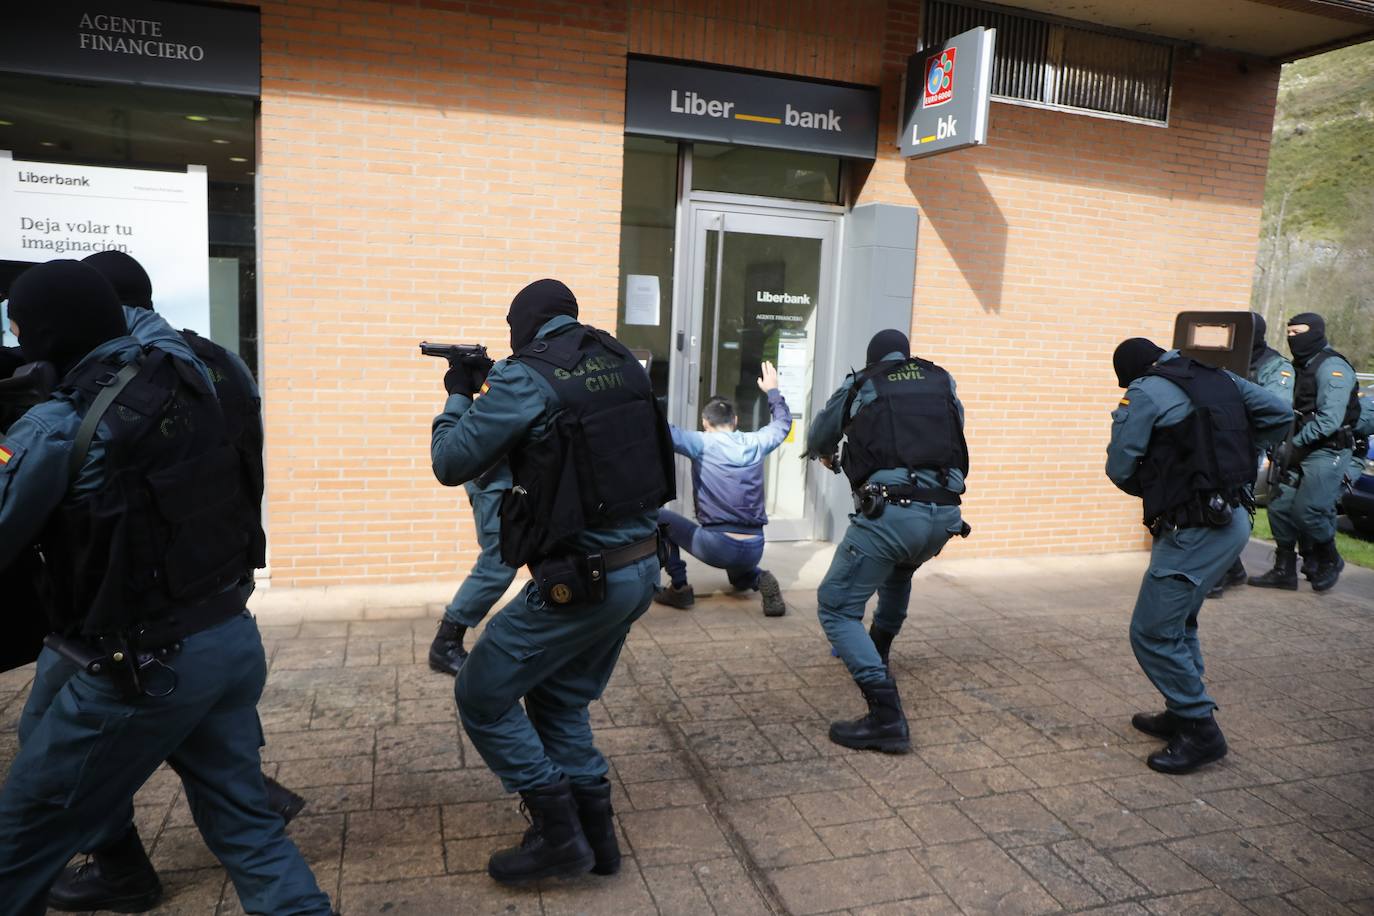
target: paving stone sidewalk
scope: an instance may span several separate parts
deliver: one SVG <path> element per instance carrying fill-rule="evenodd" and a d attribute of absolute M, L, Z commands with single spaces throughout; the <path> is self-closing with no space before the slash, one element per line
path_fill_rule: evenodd
<path fill-rule="evenodd" d="M 616 878 L 588 877 L 521 890 L 499 889 L 483 872 L 489 851 L 517 840 L 526 824 L 467 742 L 455 720 L 451 681 L 423 665 L 438 608 L 420 609 L 411 620 L 315 622 L 263 627 L 272 669 L 262 704 L 268 773 L 309 797 L 310 805 L 289 831 L 345 914 L 889 914 L 1101 912 L 1115 914 L 1374 914 L 1374 573 L 1354 571 L 1325 596 L 1238 589 L 1203 609 L 1202 639 L 1231 754 L 1222 764 L 1182 779 L 1153 774 L 1142 759 L 1160 744 L 1130 729 L 1129 715 L 1160 704 L 1132 658 L 1125 632 L 1144 557 L 1105 565 L 1085 556 L 1072 570 L 970 578 L 941 575 L 938 560 L 917 578 L 910 621 L 893 650 L 896 672 L 912 722 L 914 753 L 900 757 L 846 751 L 825 740 L 828 720 L 861 712 L 860 696 L 819 634 L 813 593 L 788 593 L 789 615 L 765 620 L 754 598 L 713 597 L 687 612 L 655 607 L 636 626 L 611 685 L 592 713 L 601 746 L 611 760 L 626 865 Z M 160 914 L 240 914 L 233 889 L 198 837 L 174 776 L 161 771 L 137 797 L 138 820 L 169 893 Z M 0 676 L 0 767 L 8 767 L 31 669 Z M 1258 569 L 1264 556 L 1254 544 L 1246 558 Z"/>

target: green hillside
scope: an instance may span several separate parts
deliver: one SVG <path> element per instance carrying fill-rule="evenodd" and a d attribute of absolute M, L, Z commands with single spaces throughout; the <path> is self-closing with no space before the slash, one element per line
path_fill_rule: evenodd
<path fill-rule="evenodd" d="M 1272 231 L 1286 193 L 1289 197 L 1284 213 L 1284 231 L 1310 240 L 1344 241 L 1348 227 L 1354 222 L 1357 199 L 1374 188 L 1374 43 L 1366 43 L 1285 65 L 1282 74 L 1266 192 L 1265 226 Z"/>
<path fill-rule="evenodd" d="M 1374 43 L 1366 43 L 1285 65 L 1282 72 L 1267 181 L 1262 229 L 1251 305 L 1269 322 L 1271 344 L 1283 348 L 1281 326 L 1294 314 L 1313 310 L 1326 317 L 1328 338 L 1361 371 L 1374 373 Z"/>

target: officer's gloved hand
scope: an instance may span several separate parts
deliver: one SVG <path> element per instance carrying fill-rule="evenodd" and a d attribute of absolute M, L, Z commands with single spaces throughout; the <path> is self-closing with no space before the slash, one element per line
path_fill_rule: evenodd
<path fill-rule="evenodd" d="M 481 388 L 494 364 L 490 358 L 471 356 L 451 364 L 444 377 L 445 390 L 451 395 L 462 394 L 472 398 Z"/>

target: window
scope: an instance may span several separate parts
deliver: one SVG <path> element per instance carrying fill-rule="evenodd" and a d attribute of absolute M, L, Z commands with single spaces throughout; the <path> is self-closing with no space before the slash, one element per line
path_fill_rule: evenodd
<path fill-rule="evenodd" d="M 1171 44 L 994 8 L 965 6 L 943 0 L 927 0 L 922 27 L 923 47 L 938 44 L 957 34 L 979 26 L 997 28 L 992 94 L 996 98 L 1026 102 L 1062 109 L 1096 112 L 1167 124 L 1172 68 Z"/>
<path fill-rule="evenodd" d="M 9 150 L 17 160 L 184 171 L 188 164 L 205 165 L 207 172 L 209 291 L 209 330 L 212 340 L 234 351 L 257 373 L 258 333 L 255 194 L 256 102 L 252 99 L 199 92 L 0 74 L 0 150 Z M 167 280 L 153 275 L 154 305 Z"/>
<path fill-rule="evenodd" d="M 840 181 L 840 158 L 812 153 L 698 142 L 692 148 L 692 189 L 810 201 L 830 204 L 839 203 Z"/>

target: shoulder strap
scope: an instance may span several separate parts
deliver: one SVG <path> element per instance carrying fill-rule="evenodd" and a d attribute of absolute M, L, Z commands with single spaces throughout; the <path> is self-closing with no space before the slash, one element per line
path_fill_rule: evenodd
<path fill-rule="evenodd" d="M 69 460 L 68 473 L 68 487 L 74 484 L 85 461 L 99 423 L 117 397 L 140 372 L 142 362 L 137 360 L 124 365 L 105 386 L 100 390 L 86 414 L 78 430 Z"/>
<path fill-rule="evenodd" d="M 852 418 L 851 412 L 853 403 L 863 385 L 869 381 L 871 377 L 879 373 L 883 367 L 911 362 L 911 360 L 878 362 L 854 374 L 854 380 L 845 399 L 841 419 L 842 429 L 848 426 Z"/>

